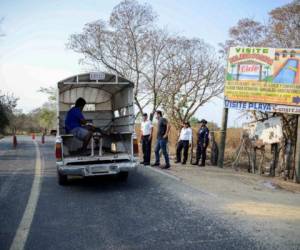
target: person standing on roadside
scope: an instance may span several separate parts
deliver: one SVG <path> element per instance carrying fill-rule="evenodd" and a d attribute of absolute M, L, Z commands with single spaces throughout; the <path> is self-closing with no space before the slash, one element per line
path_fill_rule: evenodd
<path fill-rule="evenodd" d="M 162 168 L 166 169 L 170 168 L 170 165 L 169 158 L 167 150 L 168 136 L 170 130 L 170 126 L 167 120 L 168 119 L 163 118 L 162 113 L 160 110 L 156 111 L 156 117 L 158 121 L 157 136 L 157 140 L 155 148 L 155 163 L 151 165 L 154 166 L 160 166 L 160 151 L 161 149 L 164 156 L 166 165 L 163 167 Z"/>
<path fill-rule="evenodd" d="M 200 158 L 201 158 L 201 162 L 200 166 L 203 167 L 205 166 L 206 156 L 206 152 L 209 142 L 209 130 L 206 125 L 207 123 L 207 121 L 203 119 L 199 122 L 201 125 L 198 131 L 197 149 L 196 152 L 196 162 L 195 162 L 191 165 L 198 165 L 199 163 Z"/>
<path fill-rule="evenodd" d="M 143 120 L 141 124 L 141 137 L 143 156 L 143 161 L 140 163 L 146 165 L 150 165 L 151 151 L 151 145 L 153 130 L 153 126 L 150 120 L 148 120 L 148 116 L 147 113 L 144 113 L 143 116 Z"/>
<path fill-rule="evenodd" d="M 183 123 L 183 127 L 181 130 L 179 139 L 176 151 L 176 162 L 174 163 L 179 163 L 181 162 L 181 158 L 182 148 L 183 150 L 183 159 L 182 164 L 185 165 L 187 161 L 188 155 L 188 149 L 192 142 L 192 130 L 188 121 Z"/>

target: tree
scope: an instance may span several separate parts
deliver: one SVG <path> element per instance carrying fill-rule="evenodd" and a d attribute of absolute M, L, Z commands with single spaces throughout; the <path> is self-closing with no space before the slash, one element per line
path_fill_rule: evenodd
<path fill-rule="evenodd" d="M 146 4 L 140 4 L 136 1 L 128 1 L 126 0 L 115 6 L 112 12 L 108 23 L 102 20 L 99 20 L 85 25 L 83 33 L 71 35 L 67 47 L 75 51 L 84 55 L 83 62 L 90 64 L 94 68 L 104 67 L 108 71 L 114 73 L 131 80 L 135 83 L 134 100 L 141 114 L 144 108 L 150 102 L 144 99 L 150 94 L 145 92 L 149 89 L 146 85 L 149 79 L 153 79 L 153 70 L 149 70 L 151 61 L 148 41 L 152 39 L 150 35 L 156 18 L 156 14 L 152 10 L 150 6 Z"/>
<path fill-rule="evenodd" d="M 182 51 L 185 46 L 183 40 L 179 46 L 180 39 L 169 34 L 167 30 L 158 28 L 156 24 L 156 15 L 150 6 L 146 4 L 140 4 L 136 1 L 132 0 L 124 0 L 114 8 L 110 16 L 109 23 L 102 20 L 86 24 L 81 34 L 72 34 L 67 47 L 85 56 L 82 61 L 96 68 L 103 67 L 109 71 L 131 80 L 135 83 L 134 98 L 140 115 L 147 106 L 151 111 L 150 119 L 152 120 L 154 111 L 161 107 L 170 108 L 170 104 L 166 104 L 166 94 L 170 88 L 176 89 L 172 84 L 179 81 L 170 76 L 173 72 L 185 69 L 178 67 L 175 62 L 181 58 L 177 53 L 180 46 Z M 197 99 L 188 112 L 187 118 L 190 112 L 194 113 L 197 108 L 209 100 L 205 95 L 201 101 Z M 192 44 L 194 39 L 182 39 L 190 42 L 185 42 Z M 188 83 L 197 85 L 193 79 Z M 191 88 L 191 92 L 198 87 Z M 188 101 L 187 103 L 191 104 L 194 101 Z M 193 53 L 191 47 L 189 53 Z M 197 81 L 200 82 L 200 75 Z M 194 74 L 197 69 L 193 69 Z M 212 65 L 215 71 L 215 65 Z M 180 92 L 183 88 L 178 89 Z M 218 90 L 213 93 L 217 94 Z M 204 66 L 207 67 L 208 63 Z M 188 86 L 187 82 L 184 83 Z"/>
<path fill-rule="evenodd" d="M 1 93 L 1 89 L 0 91 L 0 133 L 3 133 L 5 128 L 9 125 L 10 121 L 10 116 L 14 107 L 16 106 L 17 101 L 16 97 L 15 99 L 12 95 L 6 95 Z M 0 38 L 4 36 L 4 33 L 0 31 Z M 1 25 L 4 19 L 2 17 L 0 20 L 0 25 Z"/>
<path fill-rule="evenodd" d="M 47 87 L 39 87 L 41 88 L 37 91 L 43 93 L 47 95 L 48 95 L 48 101 L 52 103 L 55 103 L 57 100 L 57 91 L 55 87 L 49 86 L 51 87 L 45 88 Z"/>
<path fill-rule="evenodd" d="M 269 32 L 268 37 L 272 46 L 277 47 L 282 47 L 293 48 L 300 47 L 300 0 L 294 0 L 294 1 L 281 7 L 277 8 L 273 10 L 269 13 L 270 17 L 268 28 Z"/>
<path fill-rule="evenodd" d="M 267 27 L 259 22 L 249 18 L 243 18 L 245 19 L 240 19 L 235 26 L 234 26 L 229 29 L 229 35 L 230 39 L 224 42 L 219 44 L 221 48 L 219 52 L 220 52 L 226 59 L 229 48 L 233 46 L 258 46 L 256 47 L 262 46 L 266 46 L 267 42 Z"/>
<path fill-rule="evenodd" d="M 45 129 L 51 130 L 54 126 L 56 121 L 56 113 L 51 106 L 51 104 L 47 103 L 46 103 L 40 108 L 38 108 L 32 111 L 33 116 L 40 128 Z"/>
<path fill-rule="evenodd" d="M 13 115 L 13 111 L 14 109 L 17 105 L 18 98 L 11 94 L 2 94 L 0 90 L 0 133 L 4 133 L 4 129 L 11 123 L 11 120 Z"/>
<path fill-rule="evenodd" d="M 177 37 L 172 42 L 173 46 L 168 51 L 170 59 L 167 61 L 164 74 L 166 77 L 166 83 L 163 89 L 164 99 L 162 103 L 163 109 L 176 129 L 180 129 L 182 123 L 191 119 L 198 109 L 212 98 L 220 94 L 223 90 L 223 68 L 213 49 L 209 45 L 198 39 L 189 39 L 182 37 Z"/>
<path fill-rule="evenodd" d="M 55 87 L 51 87 L 45 88 L 46 87 L 41 87 L 38 91 L 47 95 L 48 97 L 48 102 L 45 102 L 42 107 L 34 110 L 33 113 L 34 113 L 39 125 L 43 128 L 48 130 L 53 128 L 55 125 L 56 119 L 56 115 L 57 109 L 56 111 L 57 96 L 57 92 Z"/>

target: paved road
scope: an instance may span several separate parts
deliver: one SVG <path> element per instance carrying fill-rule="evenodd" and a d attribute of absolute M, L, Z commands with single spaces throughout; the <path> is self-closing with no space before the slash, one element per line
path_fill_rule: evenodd
<path fill-rule="evenodd" d="M 24 216 L 29 210 L 33 211 L 33 220 L 29 228 L 22 228 L 29 233 L 18 240 L 24 242 L 24 249 L 160 249 L 263 249 L 267 247 L 263 244 L 237 230 L 206 204 L 206 200 L 212 199 L 211 195 L 185 185 L 181 182 L 148 168 L 142 167 L 136 172 L 130 175 L 127 183 L 120 183 L 110 178 L 98 178 L 82 180 L 77 179 L 72 181 L 70 185 L 64 187 L 57 185 L 53 143 L 47 138 L 46 144 L 39 144 L 42 171 L 36 208 L 26 204 L 31 194 L 34 180 L 36 163 L 36 148 L 30 137 L 19 137 L 19 144 L 17 149 L 11 149 L 11 138 L 0 140 L 0 249 L 10 249 L 16 239 L 16 235 L 20 230 L 20 224 Z"/>

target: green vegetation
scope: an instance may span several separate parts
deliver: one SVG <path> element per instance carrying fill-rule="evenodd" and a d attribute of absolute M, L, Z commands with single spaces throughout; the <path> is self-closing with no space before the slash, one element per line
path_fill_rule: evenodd
<path fill-rule="evenodd" d="M 273 77 L 272 76 L 268 76 L 264 78 L 263 81 L 269 82 L 273 82 Z"/>
<path fill-rule="evenodd" d="M 233 74 L 227 73 L 226 78 L 226 80 L 231 81 L 229 80 L 234 80 L 233 76 L 231 75 Z"/>
<path fill-rule="evenodd" d="M 13 112 L 17 104 L 18 98 L 15 97 L 15 96 L 7 94 L 2 94 L 0 90 L 0 133 L 4 133 L 6 128 L 10 125 L 12 120 L 13 114 Z"/>
<path fill-rule="evenodd" d="M 42 88 L 38 91 L 48 95 L 48 102 L 44 103 L 41 107 L 37 108 L 26 114 L 25 114 L 20 110 L 16 109 L 17 101 L 18 99 L 11 95 L 0 95 L 0 133 L 7 133 L 28 134 L 34 132 L 39 133 L 37 132 L 49 131 L 55 127 L 56 117 L 56 92 L 53 86 L 49 88 Z"/>

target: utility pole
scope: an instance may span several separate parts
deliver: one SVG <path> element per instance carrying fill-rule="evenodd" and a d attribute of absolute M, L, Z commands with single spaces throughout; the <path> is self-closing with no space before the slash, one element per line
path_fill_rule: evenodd
<path fill-rule="evenodd" d="M 220 148 L 218 160 L 218 167 L 223 168 L 224 160 L 225 149 L 226 137 L 227 126 L 228 116 L 228 108 L 225 108 L 224 106 L 223 111 L 222 120 L 221 135 Z"/>
<path fill-rule="evenodd" d="M 298 115 L 297 128 L 297 135 L 296 148 L 295 165 L 296 179 L 295 179 L 297 183 L 300 183 L 300 115 Z"/>

